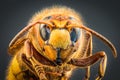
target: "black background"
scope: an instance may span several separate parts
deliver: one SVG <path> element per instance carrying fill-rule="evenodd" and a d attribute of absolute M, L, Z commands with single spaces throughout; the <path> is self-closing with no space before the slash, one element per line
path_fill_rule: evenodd
<path fill-rule="evenodd" d="M 120 20 L 120 11 L 119 0 L 1 0 L 0 3 L 0 80 L 5 80 L 5 76 L 7 67 L 9 63 L 11 57 L 8 55 L 7 50 L 8 45 L 11 40 L 23 27 L 27 25 L 27 23 L 33 14 L 38 11 L 45 7 L 48 7 L 54 5 L 62 5 L 70 7 L 81 13 L 87 26 L 88 26 L 92 29 L 100 33 L 105 36 L 115 45 L 117 49 L 118 55 L 117 59 L 114 59 L 112 53 L 110 49 L 99 40 L 94 37 L 93 40 L 93 45 L 94 47 L 93 52 L 95 52 L 103 50 L 107 53 L 108 59 L 107 67 L 105 77 L 104 76 L 103 80 L 119 80 L 120 78 L 120 56 L 119 51 L 120 53 L 120 30 L 119 26 Z M 81 69 L 74 72 L 71 78 L 71 80 L 82 80 L 84 73 L 84 69 Z M 94 80 L 97 74 L 98 64 L 95 64 L 91 69 L 91 76 L 90 80 Z"/>

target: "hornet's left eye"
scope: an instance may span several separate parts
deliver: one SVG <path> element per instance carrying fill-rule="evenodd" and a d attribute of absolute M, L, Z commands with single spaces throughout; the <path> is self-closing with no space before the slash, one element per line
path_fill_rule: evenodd
<path fill-rule="evenodd" d="M 73 28 L 71 31 L 70 35 L 71 37 L 71 41 L 76 42 L 78 39 L 80 35 L 80 29 L 78 28 Z"/>
<path fill-rule="evenodd" d="M 49 39 L 50 31 L 49 27 L 45 24 L 41 24 L 40 27 L 40 34 L 43 40 L 45 41 Z"/>

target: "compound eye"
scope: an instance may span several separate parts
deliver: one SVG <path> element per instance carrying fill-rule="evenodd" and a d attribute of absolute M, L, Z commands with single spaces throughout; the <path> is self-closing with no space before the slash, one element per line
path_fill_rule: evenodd
<path fill-rule="evenodd" d="M 69 19 L 72 20 L 76 20 L 74 17 L 70 16 Z"/>
<path fill-rule="evenodd" d="M 71 41 L 76 42 L 78 39 L 80 35 L 80 29 L 78 28 L 73 28 L 71 31 L 70 35 L 71 37 Z"/>
<path fill-rule="evenodd" d="M 43 19 L 46 20 L 53 18 L 52 17 L 52 16 L 48 16 Z"/>
<path fill-rule="evenodd" d="M 49 39 L 50 31 L 49 27 L 45 24 L 40 24 L 40 34 L 43 40 L 45 41 Z"/>

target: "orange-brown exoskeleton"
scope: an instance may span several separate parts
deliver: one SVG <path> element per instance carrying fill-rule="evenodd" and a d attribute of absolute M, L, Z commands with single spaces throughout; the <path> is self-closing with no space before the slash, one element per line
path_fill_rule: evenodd
<path fill-rule="evenodd" d="M 13 57 L 10 63 L 8 70 L 7 76 L 7 80 L 68 80 L 72 74 L 72 70 L 73 70 L 78 67 L 82 68 L 81 67 L 86 69 L 86 73 L 84 79 L 85 80 L 89 80 L 90 76 L 90 69 L 91 65 L 92 65 L 98 61 L 100 61 L 99 70 L 98 76 L 97 76 L 96 80 L 101 80 L 103 77 L 105 73 L 107 61 L 107 56 L 105 52 L 103 51 L 96 52 L 96 53 L 92 55 L 92 46 L 93 48 L 92 42 L 92 38 L 93 34 L 95 36 L 104 42 L 110 47 L 113 52 L 114 57 L 118 57 L 117 56 L 116 50 L 113 44 L 106 38 L 97 32 L 89 28 L 84 25 L 80 15 L 72 9 L 65 7 L 58 6 L 54 6 L 54 7 L 44 9 L 40 12 L 36 13 L 29 22 L 28 25 L 17 34 L 10 43 L 8 48 L 9 52 Z"/>

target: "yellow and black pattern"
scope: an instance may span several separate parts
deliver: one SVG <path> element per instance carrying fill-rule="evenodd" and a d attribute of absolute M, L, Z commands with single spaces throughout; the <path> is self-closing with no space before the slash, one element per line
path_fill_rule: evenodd
<path fill-rule="evenodd" d="M 117 53 L 115 48 L 113 44 L 106 38 L 102 35 L 95 31 L 85 26 L 81 16 L 75 11 L 73 9 L 63 6 L 52 6 L 54 7 L 46 8 L 35 14 L 29 22 L 27 26 L 20 31 L 13 39 L 10 43 L 9 46 L 8 50 L 9 52 L 13 57 L 8 68 L 6 79 L 9 80 L 69 80 L 72 74 L 72 71 L 77 67 L 84 68 L 86 69 L 86 73 L 84 79 L 85 80 L 89 80 L 90 76 L 90 67 L 99 60 L 100 60 L 99 71 L 98 75 L 96 79 L 97 80 L 101 80 L 104 76 L 107 65 L 107 56 L 105 52 L 103 51 L 98 52 L 92 55 L 92 47 L 93 49 L 92 41 L 92 37 L 93 35 L 100 39 L 101 40 L 110 47 L 110 48 L 113 52 L 114 57 L 117 57 Z"/>

